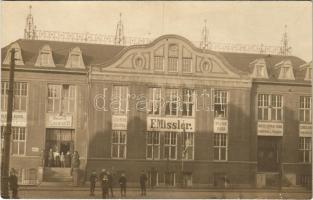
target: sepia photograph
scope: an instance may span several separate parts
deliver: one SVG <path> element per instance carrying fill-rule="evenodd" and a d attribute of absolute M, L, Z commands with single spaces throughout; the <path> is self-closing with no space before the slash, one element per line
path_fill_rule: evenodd
<path fill-rule="evenodd" d="M 1 1 L 1 171 L 1 197 L 5 199 L 221 199 L 312 199 L 312 3 L 307 1 L 92 1 Z"/>

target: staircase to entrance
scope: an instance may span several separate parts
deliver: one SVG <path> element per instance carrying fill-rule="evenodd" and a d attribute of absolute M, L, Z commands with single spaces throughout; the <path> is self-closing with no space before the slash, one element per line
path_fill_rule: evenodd
<path fill-rule="evenodd" d="M 44 169 L 43 178 L 43 182 L 44 184 L 53 183 L 67 184 L 71 184 L 72 182 L 71 168 L 50 167 L 49 167 L 45 167 Z"/>

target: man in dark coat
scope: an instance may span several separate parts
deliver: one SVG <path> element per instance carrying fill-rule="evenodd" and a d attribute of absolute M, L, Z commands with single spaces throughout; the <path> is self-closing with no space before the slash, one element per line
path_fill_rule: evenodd
<path fill-rule="evenodd" d="M 97 179 L 97 175 L 95 170 L 93 170 L 90 176 L 90 196 L 94 196 L 94 193 Z"/>
<path fill-rule="evenodd" d="M 111 197 L 113 198 L 114 197 L 113 190 L 113 177 L 111 173 L 109 172 L 111 171 L 107 171 L 108 181 L 109 192 L 111 192 Z"/>
<path fill-rule="evenodd" d="M 147 177 L 145 173 L 143 172 L 145 171 L 142 171 L 140 177 L 140 184 L 141 192 L 141 196 L 146 196 L 146 185 Z"/>
<path fill-rule="evenodd" d="M 124 173 L 122 173 L 120 179 L 119 177 L 119 181 L 121 192 L 121 197 L 124 197 L 122 196 L 126 197 L 126 190 L 127 180 Z"/>
<path fill-rule="evenodd" d="M 10 188 L 12 191 L 12 197 L 13 199 L 17 199 L 18 197 L 18 179 L 17 177 L 14 169 L 11 169 L 11 170 L 9 178 L 9 182 Z"/>
<path fill-rule="evenodd" d="M 104 174 L 101 181 L 102 193 L 102 198 L 104 199 L 108 197 L 108 186 L 109 188 L 108 183 L 108 178 L 106 174 Z"/>

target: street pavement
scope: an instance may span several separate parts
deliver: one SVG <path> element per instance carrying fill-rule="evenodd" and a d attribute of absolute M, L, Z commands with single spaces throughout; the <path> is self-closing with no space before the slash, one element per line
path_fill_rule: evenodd
<path fill-rule="evenodd" d="M 184 199 L 311 199 L 312 196 L 310 191 L 293 191 L 285 190 L 281 191 L 277 190 L 258 190 L 254 189 L 236 190 L 224 190 L 184 189 L 153 189 L 147 189 L 147 196 L 140 196 L 140 190 L 136 188 L 130 188 L 127 192 L 127 198 L 134 199 L 171 199 L 175 198 Z M 22 187 L 19 192 L 19 198 L 35 198 L 56 199 L 102 199 L 101 191 L 99 187 L 96 189 L 95 196 L 89 196 L 88 188 L 84 188 L 82 189 L 73 187 L 61 188 L 50 188 Z M 114 188 L 114 199 L 121 199 L 120 193 L 118 188 Z"/>

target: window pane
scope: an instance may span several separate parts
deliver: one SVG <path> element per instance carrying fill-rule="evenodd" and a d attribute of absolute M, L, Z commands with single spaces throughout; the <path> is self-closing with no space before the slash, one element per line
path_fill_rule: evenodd
<path fill-rule="evenodd" d="M 214 148 L 214 160 L 219 160 L 219 148 Z"/>
<path fill-rule="evenodd" d="M 25 151 L 25 142 L 19 142 L 19 155 L 24 155 Z"/>
<path fill-rule="evenodd" d="M 147 158 L 152 158 L 152 146 L 147 146 Z"/>
<path fill-rule="evenodd" d="M 113 144 L 112 147 L 112 157 L 117 158 L 118 156 L 118 145 L 117 144 Z"/>
<path fill-rule="evenodd" d="M 17 141 L 13 141 L 12 144 L 12 154 L 16 154 L 14 155 L 18 154 L 18 142 Z"/>
<path fill-rule="evenodd" d="M 221 160 L 226 160 L 226 148 L 221 148 Z"/>

